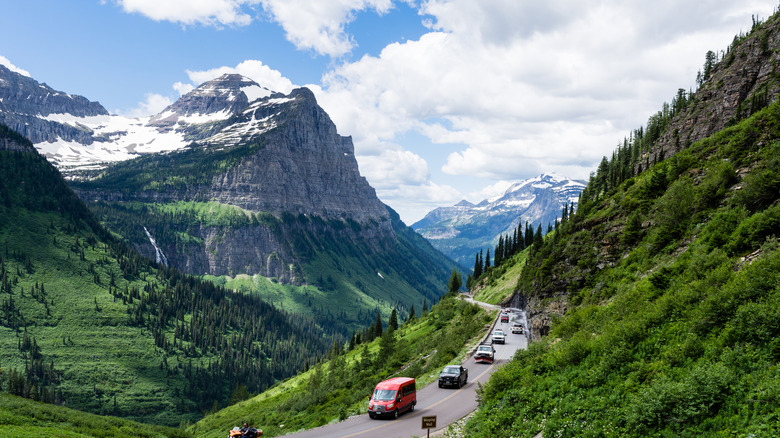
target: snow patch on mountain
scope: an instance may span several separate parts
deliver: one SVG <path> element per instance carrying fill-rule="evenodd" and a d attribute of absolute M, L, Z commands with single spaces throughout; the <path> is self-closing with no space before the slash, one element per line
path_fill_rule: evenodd
<path fill-rule="evenodd" d="M 44 120 L 54 122 L 91 132 L 94 140 L 89 144 L 84 144 L 74 141 L 65 140 L 59 137 L 55 140 L 36 143 L 35 148 L 59 167 L 68 168 L 99 168 L 98 164 L 126 160 L 144 154 L 177 150 L 187 146 L 183 134 L 173 131 L 162 132 L 148 124 L 149 118 L 131 118 L 114 115 L 79 117 L 68 114 L 51 114 L 38 117 Z"/>

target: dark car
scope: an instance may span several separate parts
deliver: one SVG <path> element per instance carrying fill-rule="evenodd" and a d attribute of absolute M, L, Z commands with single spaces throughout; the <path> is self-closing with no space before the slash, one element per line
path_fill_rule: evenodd
<path fill-rule="evenodd" d="M 459 365 L 447 365 L 442 371 L 439 378 L 438 384 L 441 389 L 444 386 L 454 386 L 459 388 L 467 384 L 468 376 L 468 370 Z"/>

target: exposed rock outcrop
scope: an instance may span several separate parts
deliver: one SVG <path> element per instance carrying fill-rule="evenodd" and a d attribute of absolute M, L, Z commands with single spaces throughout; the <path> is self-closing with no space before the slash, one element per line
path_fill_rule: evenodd
<path fill-rule="evenodd" d="M 691 143 L 703 139 L 748 116 L 754 111 L 776 100 L 780 91 L 780 72 L 776 67 L 780 61 L 780 51 L 776 50 L 780 45 L 780 21 L 775 15 L 743 39 L 724 56 L 722 60 L 713 66 L 709 77 L 692 96 L 692 103 L 673 120 L 668 129 L 656 143 L 650 154 L 652 158 L 669 157 Z"/>

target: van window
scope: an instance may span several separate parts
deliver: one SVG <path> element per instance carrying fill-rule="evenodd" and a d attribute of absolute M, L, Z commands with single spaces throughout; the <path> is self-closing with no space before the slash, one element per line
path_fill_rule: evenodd
<path fill-rule="evenodd" d="M 376 389 L 372 398 L 376 401 L 387 401 L 395 399 L 396 395 L 396 390 L 380 389 Z"/>
<path fill-rule="evenodd" d="M 409 384 L 411 385 L 407 385 L 402 388 L 402 394 L 404 397 L 414 392 L 415 390 L 415 385 L 413 384 Z"/>

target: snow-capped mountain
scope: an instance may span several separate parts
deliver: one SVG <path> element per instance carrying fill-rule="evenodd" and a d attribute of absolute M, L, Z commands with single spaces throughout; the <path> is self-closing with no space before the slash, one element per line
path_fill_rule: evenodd
<path fill-rule="evenodd" d="M 572 202 L 576 206 L 579 195 L 586 185 L 585 181 L 573 180 L 553 174 L 543 174 L 536 177 L 513 184 L 501 196 L 484 200 L 476 205 L 465 200 L 451 207 L 441 207 L 433 210 L 411 227 L 426 238 L 438 249 L 464 266 L 469 267 L 473 265 L 475 254 L 481 249 L 491 249 L 497 244 L 499 235 L 510 233 L 516 228 L 520 221 L 533 223 L 534 228 L 541 223 L 543 231 L 560 216 L 564 205 L 570 206 Z"/>
<path fill-rule="evenodd" d="M 275 93 L 247 78 L 237 74 L 224 74 L 218 78 L 204 83 L 183 96 L 159 114 L 151 117 L 150 123 L 157 126 L 173 126 L 179 124 L 198 124 L 218 121 L 227 119 L 243 110 L 250 102 L 273 95 Z"/>
<path fill-rule="evenodd" d="M 29 138 L 41 154 L 45 156 L 67 176 L 74 177 L 79 171 L 101 169 L 111 162 L 123 161 L 146 154 L 179 150 L 194 142 L 229 146 L 265 132 L 275 126 L 274 117 L 281 110 L 280 105 L 293 100 L 263 87 L 248 78 L 235 74 L 225 74 L 196 88 L 155 116 L 140 118 L 132 118 L 110 114 L 97 102 L 91 102 L 86 98 L 57 91 L 28 77 L 11 71 L 0 64 L 0 121 Z"/>

